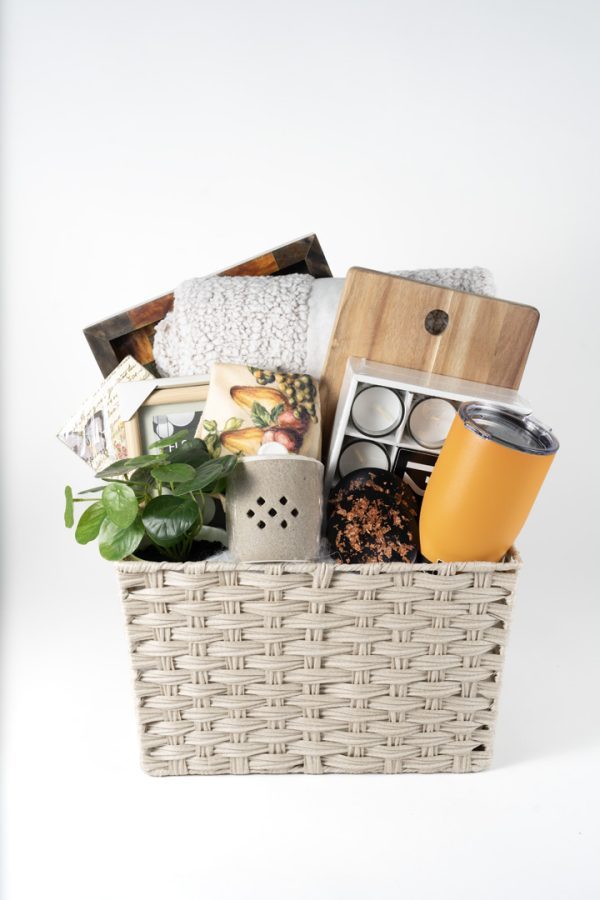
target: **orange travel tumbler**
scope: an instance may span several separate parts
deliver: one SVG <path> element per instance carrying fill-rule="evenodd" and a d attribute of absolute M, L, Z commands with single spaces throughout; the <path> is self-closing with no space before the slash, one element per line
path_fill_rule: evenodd
<path fill-rule="evenodd" d="M 510 548 L 525 522 L 558 448 L 558 441 L 550 431 L 530 416 L 523 416 L 502 408 L 469 401 L 461 405 L 450 429 L 425 491 L 420 517 L 420 541 L 422 554 L 428 561 L 499 561 Z"/>

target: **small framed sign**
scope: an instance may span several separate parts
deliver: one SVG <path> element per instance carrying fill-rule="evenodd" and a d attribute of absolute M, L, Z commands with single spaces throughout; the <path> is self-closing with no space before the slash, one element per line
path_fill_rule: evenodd
<path fill-rule="evenodd" d="M 148 453 L 150 445 L 184 429 L 193 437 L 198 429 L 204 409 L 208 392 L 208 381 L 171 385 L 172 379 L 163 379 L 164 385 L 154 380 L 143 386 L 151 385 L 145 397 L 125 421 L 125 433 L 128 458 Z"/>
<path fill-rule="evenodd" d="M 151 391 L 145 386 L 153 383 L 150 373 L 131 357 L 126 357 L 100 386 L 81 406 L 77 411 L 63 426 L 57 436 L 65 444 L 96 472 L 101 470 L 117 460 L 127 457 L 128 451 L 124 420 L 127 415 L 121 405 L 121 391 L 125 387 L 144 392 Z"/>

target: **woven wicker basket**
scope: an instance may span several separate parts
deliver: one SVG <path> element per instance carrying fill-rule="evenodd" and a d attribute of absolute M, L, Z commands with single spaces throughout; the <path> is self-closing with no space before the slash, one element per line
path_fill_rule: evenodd
<path fill-rule="evenodd" d="M 221 563 L 164 563 L 124 562 L 117 565 L 130 641 L 141 734 L 143 768 L 151 775 L 287 773 L 421 773 L 478 771 L 489 766 L 504 650 L 520 559 L 515 552 L 503 563 L 344 566 L 328 564 L 237 565 Z"/>

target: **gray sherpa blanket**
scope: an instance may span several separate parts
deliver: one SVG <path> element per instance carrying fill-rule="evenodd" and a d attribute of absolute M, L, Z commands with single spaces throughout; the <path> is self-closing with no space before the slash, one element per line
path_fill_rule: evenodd
<path fill-rule="evenodd" d="M 175 288 L 173 309 L 157 326 L 154 342 L 155 361 L 161 374 L 167 376 L 188 376 L 208 373 L 213 362 L 247 363 L 268 369 L 280 367 L 288 371 L 306 372 L 318 379 L 321 374 L 344 282 L 343 278 L 314 278 L 303 273 L 283 276 L 215 276 L 189 279 Z M 483 268 L 464 269 L 432 269 L 391 273 L 415 280 L 484 295 L 494 295 L 494 283 L 491 274 Z"/>

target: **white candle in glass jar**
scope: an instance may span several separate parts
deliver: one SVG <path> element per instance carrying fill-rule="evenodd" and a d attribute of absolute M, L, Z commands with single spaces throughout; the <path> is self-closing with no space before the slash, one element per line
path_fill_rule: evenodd
<path fill-rule="evenodd" d="M 408 421 L 408 428 L 411 436 L 421 446 L 430 449 L 438 449 L 442 447 L 456 413 L 456 409 L 451 402 L 443 398 L 429 397 L 417 401 L 411 410 Z"/>
<path fill-rule="evenodd" d="M 364 389 L 356 396 L 352 405 L 351 416 L 354 427 L 363 433 L 370 436 L 380 436 L 387 435 L 399 426 L 404 416 L 404 405 L 398 393 L 390 388 L 376 386 L 372 386 Z"/>
<path fill-rule="evenodd" d="M 354 441 L 346 446 L 340 455 L 338 466 L 340 476 L 343 477 L 358 469 L 371 467 L 373 468 L 389 470 L 390 461 L 386 450 L 380 445 L 371 441 Z"/>

